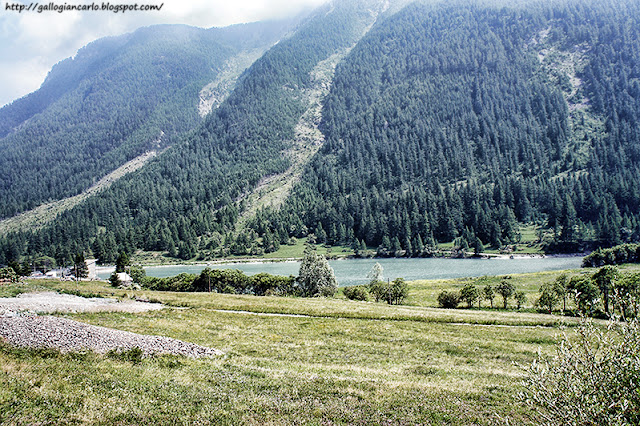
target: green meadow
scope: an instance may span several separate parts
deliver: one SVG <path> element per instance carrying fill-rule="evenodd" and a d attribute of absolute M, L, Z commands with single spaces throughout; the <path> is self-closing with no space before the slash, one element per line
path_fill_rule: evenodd
<path fill-rule="evenodd" d="M 217 358 L 196 360 L 172 356 L 158 356 L 130 362 L 92 353 L 62 354 L 52 350 L 16 349 L 0 343 L 0 424 L 13 424 L 373 424 L 536 424 L 530 409 L 517 399 L 524 370 L 539 354 L 552 354 L 563 333 L 572 333 L 575 318 L 538 314 L 531 305 L 541 281 L 554 279 L 558 272 L 512 276 L 516 286 L 529 294 L 531 303 L 520 312 L 513 310 L 468 309 L 446 310 L 433 307 L 440 290 L 462 288 L 465 279 L 411 282 L 407 305 L 391 306 L 381 303 L 348 301 L 344 297 L 305 299 L 205 293 L 186 293 L 114 290 L 103 283 L 33 282 L 0 286 L 0 296 L 12 296 L 20 292 L 50 289 L 74 293 L 126 298 L 140 296 L 168 304 L 167 309 L 140 314 L 114 313 L 69 314 L 65 317 L 92 324 L 145 334 L 162 335 L 221 349 L 226 354 Z"/>

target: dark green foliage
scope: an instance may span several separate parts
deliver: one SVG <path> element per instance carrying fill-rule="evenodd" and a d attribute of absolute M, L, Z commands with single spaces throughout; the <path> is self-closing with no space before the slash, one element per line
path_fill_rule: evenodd
<path fill-rule="evenodd" d="M 86 46 L 72 59 L 66 59 L 52 69 L 41 90 L 0 110 L 0 117 L 11 115 L 0 135 L 0 177 L 0 218 L 7 217 L 46 201 L 72 196 L 87 188 L 98 178 L 144 152 L 169 146 L 202 121 L 198 115 L 198 92 L 222 70 L 224 61 L 243 50 L 267 45 L 278 39 L 287 27 L 281 23 L 245 25 L 240 32 L 238 27 L 202 29 L 179 26 L 160 26 L 143 28 L 131 34 L 99 40 Z M 26 169 L 29 173 L 15 173 Z"/>
<path fill-rule="evenodd" d="M 519 310 L 527 303 L 528 299 L 526 294 L 522 291 L 516 291 L 514 295 L 514 296 L 516 303 L 517 309 Z"/>
<path fill-rule="evenodd" d="M 0 282 L 5 281 L 12 282 L 10 283 L 15 283 L 19 280 L 18 276 L 13 269 L 14 268 L 8 267 L 4 267 L 6 268 L 0 268 Z"/>
<path fill-rule="evenodd" d="M 190 291 L 194 291 L 194 287 L 193 284 L 197 277 L 197 275 L 193 274 L 182 273 L 172 277 L 161 278 L 153 277 L 145 277 L 142 281 L 142 286 L 150 290 L 163 291 L 176 291 L 181 292 Z"/>
<path fill-rule="evenodd" d="M 460 294 L 456 292 L 448 291 L 442 291 L 438 296 L 438 304 L 440 308 L 453 309 L 457 308 L 460 301 Z"/>
<path fill-rule="evenodd" d="M 88 277 L 89 273 L 88 267 L 86 263 L 84 255 L 81 253 L 77 253 L 74 259 L 73 273 L 77 280 Z"/>
<path fill-rule="evenodd" d="M 251 282 L 250 277 L 246 276 L 242 271 L 227 269 L 223 270 L 206 268 L 200 274 L 192 284 L 193 291 L 209 291 L 221 293 L 237 293 L 241 294 L 249 292 Z"/>
<path fill-rule="evenodd" d="M 166 252 L 171 256 L 187 259 L 193 258 L 202 250 L 212 257 L 234 254 L 257 254 L 274 249 L 276 244 L 289 237 L 282 226 L 263 227 L 236 235 L 231 233 L 243 205 L 234 203 L 266 176 L 285 171 L 289 165 L 288 156 L 281 153 L 291 146 L 295 126 L 304 110 L 301 91 L 310 84 L 310 73 L 318 62 L 355 42 L 371 17 L 363 12 L 359 1 L 337 4 L 331 14 L 329 6 L 321 8 L 289 37 L 280 41 L 246 71 L 231 94 L 219 108 L 206 117 L 203 124 L 139 171 L 124 177 L 100 195 L 61 215 L 48 229 L 34 233 L 9 235 L 0 245 L 2 256 L 10 260 L 39 247 L 50 254 L 67 246 L 93 250 L 102 263 L 113 262 L 120 251 L 133 252 L 136 248 Z M 175 125 L 184 122 L 180 115 L 170 113 L 161 115 Z M 185 66 L 209 70 L 212 64 L 185 62 Z M 257 238 L 266 236 L 268 247 L 255 247 Z M 236 28 L 232 40 L 243 40 L 246 34 Z M 270 37 L 263 37 L 257 32 L 254 36 L 262 43 L 269 43 Z M 178 110 L 196 112 L 195 104 Z M 196 102 L 198 98 L 195 91 L 189 101 Z M 170 61 L 181 61 L 178 55 Z M 211 50 L 218 45 L 211 43 Z"/>
<path fill-rule="evenodd" d="M 480 298 L 480 293 L 477 287 L 471 283 L 466 284 L 460 291 L 460 300 L 467 303 L 468 308 L 471 308 L 476 301 Z"/>
<path fill-rule="evenodd" d="M 109 281 L 110 285 L 115 288 L 117 288 L 121 286 L 122 285 L 122 281 L 120 279 L 118 275 L 118 273 L 114 272 L 110 275 Z"/>
<path fill-rule="evenodd" d="M 496 293 L 498 293 L 503 299 L 503 308 L 506 309 L 507 307 L 509 297 L 510 299 L 514 295 L 515 291 L 515 287 L 512 283 L 507 280 L 502 280 L 495 288 Z"/>
<path fill-rule="evenodd" d="M 388 291 L 388 285 L 385 281 L 379 280 L 372 280 L 368 286 L 369 293 L 373 296 L 376 302 L 378 302 L 385 299 L 386 295 Z"/>
<path fill-rule="evenodd" d="M 369 292 L 366 286 L 350 286 L 343 288 L 343 293 L 347 299 L 352 300 L 363 301 L 367 301 L 369 296 Z"/>
<path fill-rule="evenodd" d="M 593 274 L 592 279 L 598 287 L 603 297 L 604 306 L 605 314 L 609 315 L 609 306 L 611 294 L 613 288 L 614 282 L 618 279 L 618 274 L 617 270 L 614 266 L 608 265 L 601 268 Z"/>
<path fill-rule="evenodd" d="M 640 263 L 640 244 L 623 244 L 617 246 L 605 249 L 600 248 L 591 253 L 583 258 L 582 267 L 598 267 L 606 265 L 616 265 L 626 263 Z"/>
<path fill-rule="evenodd" d="M 554 231 L 547 250 L 574 251 L 596 244 L 614 244 L 622 239 L 639 239 L 640 173 L 634 124 L 640 92 L 629 77 L 638 73 L 640 14 L 636 4 L 626 1 L 623 9 L 589 2 L 576 6 L 560 2 L 548 7 L 432 6 L 414 4 L 374 27 L 338 67 L 332 90 L 326 101 L 321 126 L 327 141 L 305 172 L 302 182 L 280 212 L 265 212 L 259 220 L 269 223 L 286 223 L 295 235 L 303 235 L 301 224 L 312 230 L 343 226 L 357 240 L 378 248 L 378 256 L 425 256 L 430 252 L 424 241 L 457 241 L 460 249 L 471 247 L 477 252 L 487 245 L 496 248 L 519 240 L 518 223 L 534 220 Z M 590 113 L 603 117 L 609 130 L 604 136 L 587 134 L 591 156 L 580 164 L 571 154 L 579 143 L 560 87 L 555 87 L 541 70 L 531 40 L 546 28 L 551 28 L 550 45 L 561 50 L 586 42 L 595 45 L 586 54 L 589 65 L 579 77 L 585 81 L 587 93 L 607 100 Z M 623 66 L 625 79 L 611 73 Z M 621 125 L 628 140 L 618 139 Z M 629 55 L 615 55 L 613 45 Z M 630 34 L 615 38 L 612 34 Z"/>
<path fill-rule="evenodd" d="M 128 269 L 128 273 L 131 277 L 134 283 L 138 284 L 142 284 L 142 282 L 146 276 L 146 272 L 142 266 L 138 265 L 131 265 Z"/>
<path fill-rule="evenodd" d="M 535 223 L 548 231 L 541 242 L 549 251 L 576 251 L 640 240 L 640 88 L 640 12 L 637 1 L 622 0 L 616 5 L 596 1 L 505 4 L 410 5 L 397 13 L 381 16 L 362 40 L 357 37 L 370 22 L 367 2 L 355 0 L 322 7 L 253 64 L 244 74 L 229 97 L 199 125 L 195 110 L 198 90 L 218 73 L 221 62 L 241 50 L 276 40 L 283 30 L 268 25 L 209 30 L 152 28 L 89 46 L 77 57 L 78 68 L 71 73 L 73 61 L 58 65 L 42 93 L 0 111 L 6 136 L 0 140 L 0 217 L 11 215 L 47 200 L 76 194 L 113 168 L 149 149 L 172 147 L 137 172 L 121 179 L 106 191 L 61 216 L 44 230 L 13 233 L 0 238 L 0 265 L 30 255 L 46 254 L 60 262 L 78 251 L 90 252 L 103 263 L 114 263 L 120 252 L 132 253 L 137 249 L 160 251 L 184 260 L 272 252 L 291 237 L 314 236 L 319 243 L 351 245 L 363 257 L 373 248 L 381 256 L 432 256 L 439 242 L 453 242 L 459 254 L 518 243 L 520 223 Z M 286 152 L 304 108 L 304 92 L 311 84 L 310 72 L 322 59 L 358 42 L 338 67 L 322 111 L 320 127 L 326 140 L 281 208 L 260 210 L 245 229 L 234 229 L 245 207 L 243 197 L 265 177 L 285 171 L 291 165 Z M 571 79 L 537 60 L 539 51 L 580 52 L 577 77 L 582 83 L 569 98 Z M 42 114 L 24 116 L 27 103 Z M 30 117 L 26 125 L 12 133 L 10 128 Z M 610 260 L 595 256 L 594 266 Z M 56 82 L 65 92 L 51 91 Z"/>
<path fill-rule="evenodd" d="M 553 310 L 559 299 L 558 295 L 552 283 L 548 283 L 543 285 L 540 289 L 540 295 L 536 303 L 537 306 L 546 310 L 550 315 L 553 311 Z"/>
<path fill-rule="evenodd" d="M 121 252 L 116 261 L 116 271 L 114 272 L 125 272 L 125 271 L 131 264 L 130 260 L 128 256 L 125 252 Z"/>
<path fill-rule="evenodd" d="M 373 280 L 369 285 L 369 293 L 375 298 L 376 302 L 383 300 L 391 305 L 395 304 L 396 305 L 402 304 L 408 295 L 408 286 L 403 278 L 397 278 L 391 282 L 387 281 Z"/>
<path fill-rule="evenodd" d="M 248 276 L 238 270 L 205 268 L 199 275 L 183 273 L 176 276 L 163 278 L 149 277 L 143 277 L 142 282 L 143 287 L 153 290 L 162 291 L 195 292 L 210 292 L 240 294 L 250 294 L 260 296 L 274 295 L 279 296 L 300 296 L 300 291 L 296 285 L 295 277 L 276 276 L 264 273 Z"/>
<path fill-rule="evenodd" d="M 291 276 L 287 277 L 283 276 L 276 276 L 265 273 L 260 273 L 250 277 L 252 290 L 253 294 L 260 296 L 297 296 L 299 292 L 296 282 L 295 277 Z"/>
<path fill-rule="evenodd" d="M 18 276 L 26 276 L 30 275 L 31 271 L 31 269 L 28 264 L 23 263 L 21 264 L 16 261 L 10 261 L 12 262 L 8 262 L 8 267 L 12 269 Z"/>
<path fill-rule="evenodd" d="M 391 287 L 390 296 L 387 303 L 398 305 L 403 303 L 408 295 L 408 285 L 404 279 L 405 278 L 395 278 L 391 283 Z"/>
<path fill-rule="evenodd" d="M 493 303 L 495 296 L 495 291 L 493 287 L 489 284 L 487 284 L 483 287 L 482 296 L 485 300 L 486 300 L 490 301 L 490 305 L 492 309 L 493 307 Z"/>

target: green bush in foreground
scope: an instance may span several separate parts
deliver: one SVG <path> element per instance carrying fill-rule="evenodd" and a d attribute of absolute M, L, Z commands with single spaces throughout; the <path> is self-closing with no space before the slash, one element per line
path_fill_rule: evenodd
<path fill-rule="evenodd" d="M 369 291 L 374 297 L 376 302 L 383 300 L 392 305 L 397 305 L 402 304 L 408 295 L 408 286 L 403 278 L 397 278 L 391 282 L 379 281 L 372 281 L 369 285 Z"/>
<path fill-rule="evenodd" d="M 443 291 L 438 295 L 438 305 L 442 308 L 453 309 L 457 308 L 457 307 L 460 302 L 460 296 L 457 292 Z"/>
<path fill-rule="evenodd" d="M 13 283 L 19 282 L 18 281 L 18 276 L 14 270 L 10 267 L 0 268 L 0 281 L 7 281 Z"/>
<path fill-rule="evenodd" d="M 364 301 L 368 300 L 369 293 L 366 286 L 352 286 L 343 288 L 343 293 L 347 299 L 351 300 Z"/>
<path fill-rule="evenodd" d="M 640 425 L 640 330 L 638 319 L 627 322 L 612 320 L 605 330 L 598 328 L 589 320 L 585 320 L 579 328 L 576 341 L 565 336 L 557 349 L 557 354 L 553 358 L 539 357 L 526 371 L 527 376 L 523 384 L 525 389 L 521 396 L 526 403 L 536 409 L 540 422 L 555 425 Z"/>

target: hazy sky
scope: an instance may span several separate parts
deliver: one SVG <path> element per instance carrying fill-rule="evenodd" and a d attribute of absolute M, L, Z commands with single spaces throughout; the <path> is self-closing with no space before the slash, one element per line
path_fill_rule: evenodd
<path fill-rule="evenodd" d="M 106 11 L 41 11 L 15 11 L 20 5 L 30 6 L 31 1 L 3 1 L 0 18 L 0 107 L 37 89 L 55 63 L 74 55 L 79 48 L 100 37 L 122 34 L 143 26 L 165 23 L 175 23 L 191 25 L 205 28 L 293 15 L 304 9 L 322 4 L 327 0 L 104 0 L 112 5 L 163 5 L 160 11 L 129 11 L 117 13 Z M 91 4 L 102 6 L 103 0 L 53 0 L 55 6 Z M 52 3 L 47 0 L 37 4 L 44 6 Z"/>

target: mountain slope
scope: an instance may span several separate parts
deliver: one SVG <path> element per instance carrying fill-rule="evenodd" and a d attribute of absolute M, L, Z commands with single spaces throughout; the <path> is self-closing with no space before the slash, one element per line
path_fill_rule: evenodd
<path fill-rule="evenodd" d="M 65 60 L 53 68 L 40 90 L 0 110 L 6 136 L 0 140 L 0 218 L 11 216 L 46 201 L 60 199 L 78 194 L 106 174 L 146 151 L 169 146 L 181 135 L 190 130 L 201 121 L 197 113 L 198 92 L 218 74 L 227 60 L 246 50 L 266 49 L 282 36 L 290 24 L 272 23 L 205 30 L 181 26 L 164 26 L 144 28 L 127 35 L 97 41 L 80 50 L 75 58 Z"/>
<path fill-rule="evenodd" d="M 171 147 L 96 196 L 87 198 L 43 229 L 11 233 L 0 239 L 0 264 L 29 255 L 46 254 L 63 261 L 76 252 L 90 253 L 104 262 L 112 262 L 119 251 L 161 251 L 183 259 L 255 254 L 271 251 L 291 238 L 313 235 L 323 243 L 376 247 L 380 255 L 429 255 L 438 243 L 453 241 L 456 248 L 502 247 L 519 242 L 519 226 L 529 222 L 544 231 L 543 242 L 548 249 L 570 251 L 640 239 L 640 5 L 630 0 L 607 5 L 592 0 L 524 1 L 512 6 L 501 1 L 444 3 L 418 2 L 409 5 L 373 0 L 354 0 L 327 4 L 299 22 L 291 34 L 264 53 L 240 76 L 226 74 L 230 67 L 255 53 L 236 27 L 218 33 L 215 46 L 226 47 L 216 75 L 171 94 L 139 131 L 145 135 L 182 125 L 174 120 L 187 115 L 198 122 L 198 106 L 217 105 L 190 134 L 174 129 Z M 132 138 L 127 148 L 97 155 L 100 159 L 150 147 L 146 138 Z M 30 196 L 14 190 L 15 205 L 34 204 L 48 192 Z M 320 80 L 316 72 L 325 64 L 332 64 Z M 140 91 L 155 97 L 153 86 Z M 241 48 L 231 42 L 245 40 Z"/>
<path fill-rule="evenodd" d="M 94 197 L 70 211 L 59 216 L 50 229 L 31 235 L 9 235 L 5 254 L 38 246 L 66 253 L 79 249 L 92 249 L 101 260 L 110 261 L 122 249 L 130 251 L 137 247 L 153 250 L 164 250 L 184 258 L 192 257 L 198 249 L 198 237 L 225 233 L 233 228 L 239 212 L 233 201 L 256 185 L 265 176 L 284 172 L 290 165 L 289 159 L 281 154 L 292 146 L 296 125 L 307 108 L 302 96 L 306 88 L 313 84 L 311 73 L 316 65 L 335 53 L 353 45 L 375 19 L 376 12 L 361 8 L 364 2 L 350 1 L 325 6 L 306 19 L 290 37 L 278 43 L 251 66 L 238 81 L 234 90 L 218 108 L 206 117 L 202 126 L 182 142 L 178 143 L 140 170 L 121 179 L 98 197 Z"/>
<path fill-rule="evenodd" d="M 518 222 L 534 221 L 553 230 L 549 248 L 575 250 L 588 244 L 609 244 L 640 238 L 638 128 L 639 13 L 637 5 L 629 1 L 616 8 L 594 2 L 560 2 L 548 7 L 533 3 L 522 7 L 412 5 L 372 30 L 340 65 L 320 123 L 327 142 L 305 172 L 293 195 L 278 212 L 265 212 L 252 226 L 259 233 L 268 228 L 292 229 L 297 236 L 311 230 L 330 244 L 361 241 L 379 248 L 379 254 L 407 253 L 417 255 L 428 253 L 437 241 L 446 242 L 458 238 L 457 247 L 518 243 Z M 534 40 L 542 33 L 548 35 L 547 45 L 558 53 L 583 48 L 578 74 L 585 84 L 579 89 L 562 87 L 572 80 L 562 71 L 554 79 L 537 58 L 542 46 Z"/>

